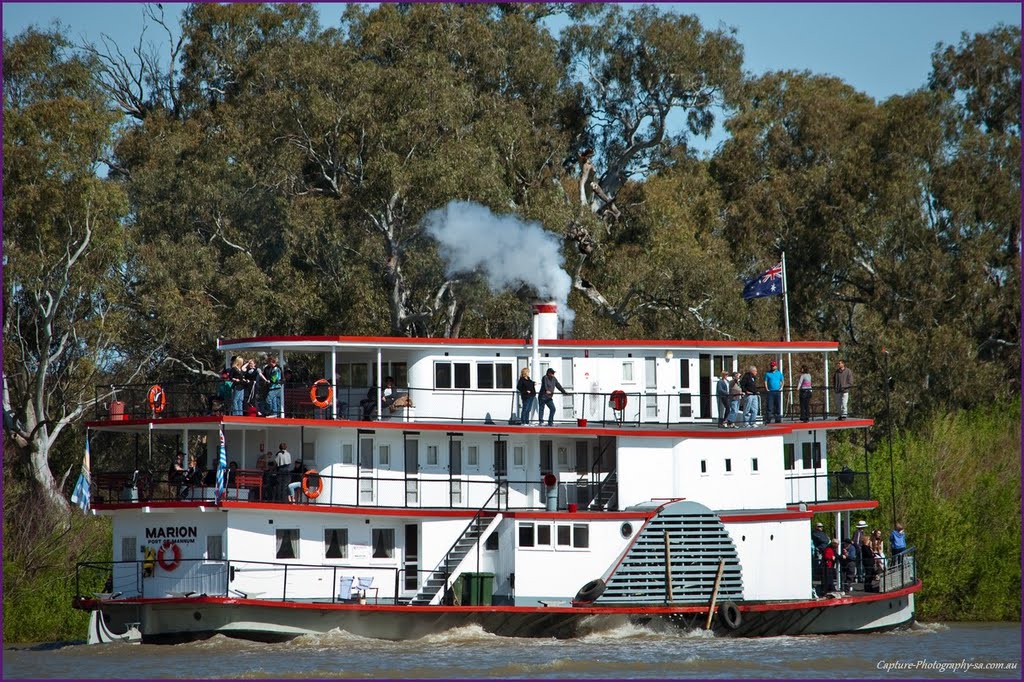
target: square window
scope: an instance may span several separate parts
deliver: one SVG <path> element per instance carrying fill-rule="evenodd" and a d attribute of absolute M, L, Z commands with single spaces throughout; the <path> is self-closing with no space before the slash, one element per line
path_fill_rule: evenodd
<path fill-rule="evenodd" d="M 561 524 L 557 526 L 556 533 L 557 546 L 565 546 L 567 547 L 572 545 L 572 527 L 568 525 L 563 525 Z"/>
<path fill-rule="evenodd" d="M 490 389 L 494 388 L 494 365 L 490 363 L 481 363 L 477 365 L 477 388 L 482 389 Z"/>
<path fill-rule="evenodd" d="M 447 389 L 452 388 L 452 377 L 451 362 L 437 362 L 434 367 L 435 373 L 435 389 Z"/>
<path fill-rule="evenodd" d="M 371 529 L 372 557 L 377 559 L 386 558 L 393 558 L 395 553 L 395 533 L 394 529 Z"/>
<path fill-rule="evenodd" d="M 325 558 L 332 559 L 342 559 L 348 557 L 348 536 L 347 529 L 325 529 Z"/>
<path fill-rule="evenodd" d="M 276 558 L 281 559 L 294 559 L 299 557 L 299 533 L 298 529 L 276 529 Z"/>
<path fill-rule="evenodd" d="M 499 389 L 511 389 L 513 386 L 513 367 L 511 363 L 501 363 L 495 365 L 495 387 Z"/>
<path fill-rule="evenodd" d="M 454 382 L 453 387 L 456 388 L 467 389 L 471 388 L 470 377 L 470 363 L 453 363 L 454 367 Z"/>
<path fill-rule="evenodd" d="M 533 523 L 520 523 L 518 532 L 519 538 L 518 547 L 535 547 L 535 531 Z"/>
<path fill-rule="evenodd" d="M 551 531 L 551 525 L 538 525 L 536 529 L 537 533 L 537 546 L 551 546 L 552 542 Z"/>
<path fill-rule="evenodd" d="M 207 536 L 206 551 L 206 560 L 219 561 L 224 560 L 223 545 L 223 535 L 212 535 Z"/>
<path fill-rule="evenodd" d="M 589 548 L 589 528 L 587 524 L 573 524 L 573 546 L 576 548 Z"/>

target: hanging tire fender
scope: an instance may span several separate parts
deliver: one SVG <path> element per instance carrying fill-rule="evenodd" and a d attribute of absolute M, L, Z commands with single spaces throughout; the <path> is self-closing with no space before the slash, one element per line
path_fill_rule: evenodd
<path fill-rule="evenodd" d="M 582 603 L 589 603 L 593 602 L 603 594 L 606 588 L 605 582 L 601 579 L 595 579 L 585 584 L 579 591 L 576 596 L 575 601 Z"/>
<path fill-rule="evenodd" d="M 718 611 L 719 616 L 723 624 L 730 630 L 735 630 L 739 628 L 742 623 L 742 616 L 740 611 L 735 603 L 731 601 L 725 601 L 719 606 Z"/>

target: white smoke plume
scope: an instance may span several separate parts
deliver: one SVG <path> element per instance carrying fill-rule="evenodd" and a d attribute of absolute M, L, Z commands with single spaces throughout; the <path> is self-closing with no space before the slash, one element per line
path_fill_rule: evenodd
<path fill-rule="evenodd" d="M 525 221 L 511 215 L 496 215 L 483 205 L 465 201 L 451 201 L 444 207 L 430 212 L 423 218 L 427 232 L 439 242 L 439 250 L 447 265 L 447 276 L 474 271 L 482 272 L 492 292 L 509 290 L 523 284 L 533 288 L 541 299 L 554 301 L 558 304 L 559 318 L 564 336 L 569 334 L 575 315 L 567 303 L 572 281 L 565 271 L 560 239 L 534 221 Z"/>

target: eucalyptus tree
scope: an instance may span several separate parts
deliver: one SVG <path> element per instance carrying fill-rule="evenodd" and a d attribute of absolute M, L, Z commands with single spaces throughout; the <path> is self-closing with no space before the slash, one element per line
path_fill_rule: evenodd
<path fill-rule="evenodd" d="M 51 454 L 57 441 L 97 403 L 110 397 L 95 391 L 95 385 L 138 371 L 137 354 L 124 342 L 131 320 L 126 311 L 126 286 L 123 264 L 131 255 L 131 242 L 122 223 L 126 208 L 124 194 L 116 184 L 100 176 L 100 160 L 106 156 L 116 118 L 108 108 L 103 93 L 95 86 L 96 61 L 76 54 L 63 34 L 30 30 L 13 38 L 4 35 L 3 149 L 4 351 L 3 409 L 13 409 L 24 426 L 15 434 L 4 434 L 8 459 L 23 465 L 44 507 L 64 514 L 69 509 L 61 488 L 73 466 L 80 462 L 80 450 L 59 478 L 52 470 Z"/>

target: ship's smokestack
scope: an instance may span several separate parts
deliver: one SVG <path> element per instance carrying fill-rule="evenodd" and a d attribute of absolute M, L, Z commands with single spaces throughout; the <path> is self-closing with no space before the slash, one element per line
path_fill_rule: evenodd
<path fill-rule="evenodd" d="M 535 339 L 558 339 L 558 307 L 556 302 L 552 301 L 536 301 L 532 304 L 533 320 L 533 334 Z"/>

